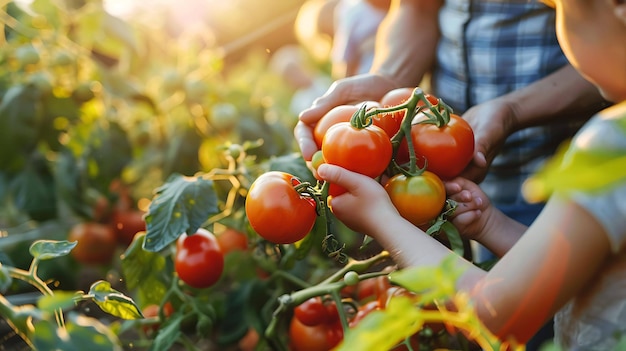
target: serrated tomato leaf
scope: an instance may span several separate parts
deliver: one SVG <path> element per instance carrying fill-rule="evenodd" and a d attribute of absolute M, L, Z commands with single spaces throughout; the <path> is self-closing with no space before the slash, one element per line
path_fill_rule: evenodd
<path fill-rule="evenodd" d="M 199 177 L 189 177 L 178 174 L 172 174 L 166 183 L 156 190 L 156 194 L 145 217 L 146 225 L 146 238 L 143 245 L 143 249 L 154 252 L 158 252 L 175 240 L 184 232 L 192 235 L 211 215 L 219 212 L 218 205 L 218 200 L 213 181 Z"/>

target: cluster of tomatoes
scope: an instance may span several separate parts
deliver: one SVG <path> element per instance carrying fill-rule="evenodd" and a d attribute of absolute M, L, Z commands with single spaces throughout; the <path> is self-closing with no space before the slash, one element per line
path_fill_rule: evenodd
<path fill-rule="evenodd" d="M 289 337 L 291 351 L 327 351 L 338 345 L 343 340 L 344 332 L 336 304 L 332 299 L 317 296 L 309 299 L 294 308 L 293 316 L 290 322 Z M 389 299 L 393 296 L 411 294 L 407 290 L 391 285 L 386 275 L 359 281 L 355 284 L 347 286 L 342 292 L 343 308 L 347 316 L 348 327 L 353 328 L 371 312 L 384 309 Z M 403 350 L 400 346 L 396 351 Z M 348 275 L 343 279 L 350 279 Z"/>
<path fill-rule="evenodd" d="M 401 88 L 390 91 L 379 101 L 369 101 L 351 105 L 340 105 L 327 112 L 313 128 L 313 137 L 319 149 L 313 156 L 311 162 L 313 169 L 324 163 L 333 164 L 373 178 L 380 178 L 392 202 L 402 216 L 417 226 L 423 226 L 435 220 L 445 206 L 446 194 L 443 181 L 457 177 L 470 162 L 474 151 L 474 134 L 469 124 L 437 98 L 414 88 Z M 246 213 L 252 227 L 259 235 L 272 242 L 281 244 L 292 243 L 302 239 L 311 229 L 316 219 L 316 204 L 309 191 L 298 186 L 300 181 L 290 173 L 270 172 L 261 176 L 253 183 L 246 200 Z M 416 114 L 407 115 L 408 100 L 418 98 Z M 346 190 L 330 183 L 328 193 L 332 196 L 338 196 Z M 415 158 L 412 164 L 408 145 L 412 145 Z M 394 137 L 403 131 L 401 138 L 394 148 Z M 381 109 L 389 110 L 377 113 Z"/>

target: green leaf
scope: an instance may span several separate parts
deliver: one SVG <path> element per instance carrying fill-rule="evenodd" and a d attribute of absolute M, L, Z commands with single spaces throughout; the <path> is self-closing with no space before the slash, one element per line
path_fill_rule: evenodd
<path fill-rule="evenodd" d="M 49 240 L 37 240 L 30 246 L 29 251 L 32 256 L 40 260 L 46 260 L 64 256 L 70 253 L 73 248 L 77 245 L 77 242 L 70 242 L 65 240 L 61 241 Z"/>
<path fill-rule="evenodd" d="M 27 85 L 14 85 L 5 92 L 0 103 L 0 162 L 5 170 L 15 170 L 21 168 L 24 156 L 34 150 L 38 142 L 38 137 L 42 112 L 40 97 L 38 91 L 32 87 Z"/>
<path fill-rule="evenodd" d="M 167 320 L 165 325 L 159 329 L 158 333 L 155 338 L 149 350 L 152 351 L 166 351 L 171 349 L 171 348 L 181 335 L 180 325 L 182 322 L 184 317 L 182 314 L 176 313 Z"/>
<path fill-rule="evenodd" d="M 83 294 L 69 291 L 63 291 L 57 290 L 53 295 L 49 295 L 43 296 L 37 300 L 37 306 L 40 310 L 48 312 L 53 312 L 59 309 L 65 309 L 70 308 L 75 306 L 76 302 L 76 298 L 81 296 Z"/>
<path fill-rule="evenodd" d="M 420 300 L 424 302 L 431 302 L 435 300 L 448 298 L 456 293 L 456 282 L 462 273 L 462 269 L 456 266 L 457 255 L 451 254 L 442 261 L 441 265 L 429 267 L 411 267 L 392 272 L 389 276 L 391 282 L 401 286 L 420 295 Z"/>
<path fill-rule="evenodd" d="M 90 289 L 89 294 L 97 305 L 104 311 L 114 316 L 124 319 L 135 319 L 144 318 L 139 308 L 131 298 L 112 288 L 109 282 L 103 281 L 93 283 Z"/>
<path fill-rule="evenodd" d="M 145 217 L 147 233 L 145 242 L 143 246 L 145 250 L 156 252 L 161 250 L 175 240 L 184 232 L 192 235 L 211 215 L 219 212 L 218 201 L 213 181 L 197 177 L 186 177 L 179 174 L 173 174 L 166 183 L 156 190 L 156 195 L 150 205 L 149 210 Z"/>
<path fill-rule="evenodd" d="M 162 277 L 167 274 L 165 269 L 166 263 L 166 258 L 158 253 L 155 253 L 141 249 L 145 239 L 145 234 L 138 234 L 122 256 L 121 265 L 122 272 L 128 289 L 138 289 L 138 298 L 141 304 L 160 303 L 167 290 L 166 277 Z"/>
<path fill-rule="evenodd" d="M 109 122 L 103 125 L 99 125 L 95 127 L 90 136 L 83 158 L 87 165 L 87 171 L 93 186 L 103 193 L 107 192 L 112 181 L 120 177 L 122 172 L 132 159 L 132 146 L 128 138 L 126 131 L 117 123 Z"/>
<path fill-rule="evenodd" d="M 422 328 L 423 321 L 420 317 L 420 311 L 414 304 L 412 299 L 405 297 L 396 297 L 391 300 L 384 310 L 379 310 L 371 312 L 352 329 L 348 330 L 343 340 L 335 350 L 340 351 L 350 351 L 354 350 L 367 351 L 389 350 L 406 338 L 414 334 Z"/>
<path fill-rule="evenodd" d="M 52 321 L 46 320 L 39 320 L 34 323 L 34 332 L 31 340 L 36 350 L 52 350 L 75 351 L 89 350 L 92 351 L 121 351 L 122 349 L 118 338 L 106 326 L 96 319 L 74 313 L 70 313 L 65 329 L 58 328 Z"/>
<path fill-rule="evenodd" d="M 269 171 L 282 171 L 293 175 L 300 179 L 303 182 L 308 182 L 315 186 L 317 181 L 310 170 L 307 166 L 305 161 L 300 153 L 293 153 L 281 156 L 270 159 L 269 164 Z"/>
<path fill-rule="evenodd" d="M 12 282 L 12 278 L 8 270 L 5 266 L 0 263 L 0 292 L 2 292 L 6 290 L 11 286 Z"/>
<path fill-rule="evenodd" d="M 592 192 L 601 190 L 616 182 L 626 180 L 626 159 L 621 150 L 582 150 L 574 147 L 570 149 L 567 143 L 561 146 L 553 158 L 538 172 L 526 181 L 522 189 L 524 197 L 530 202 L 544 201 L 555 191 L 563 192 L 580 191 Z"/>
<path fill-rule="evenodd" d="M 464 256 L 464 246 L 463 239 L 458 230 L 451 222 L 445 221 L 441 226 L 441 230 L 445 233 L 451 248 L 454 252 L 460 256 Z"/>
<path fill-rule="evenodd" d="M 9 190 L 14 200 L 15 206 L 26 213 L 33 219 L 42 221 L 52 219 L 57 216 L 57 206 L 56 193 L 54 190 L 54 178 L 44 157 L 38 153 L 34 153 L 30 158 L 27 164 L 13 179 Z"/>

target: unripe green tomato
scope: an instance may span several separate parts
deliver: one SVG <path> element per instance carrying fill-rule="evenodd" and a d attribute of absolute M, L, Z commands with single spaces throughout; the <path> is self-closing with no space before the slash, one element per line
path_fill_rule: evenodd
<path fill-rule="evenodd" d="M 66 51 L 60 51 L 56 53 L 55 54 L 52 60 L 52 65 L 55 66 L 67 66 L 71 65 L 75 63 L 75 56 Z"/>
<path fill-rule="evenodd" d="M 167 93 L 173 93 L 183 88 L 183 79 L 180 73 L 175 70 L 169 70 L 163 74 L 162 79 L 162 89 Z"/>
<path fill-rule="evenodd" d="M 344 278 L 344 282 L 345 282 L 347 286 L 353 286 L 358 284 L 360 280 L 359 276 L 358 275 L 355 271 L 349 271 L 345 273 Z"/>
<path fill-rule="evenodd" d="M 313 155 L 311 161 L 311 165 L 313 168 L 313 169 L 317 170 L 319 166 L 325 162 L 323 154 L 321 150 L 317 150 Z"/>
<path fill-rule="evenodd" d="M 42 72 L 37 72 L 33 74 L 28 78 L 28 83 L 33 84 L 41 94 L 41 95 L 46 96 L 51 94 L 53 87 L 51 83 L 52 79 L 48 73 Z"/>
<path fill-rule="evenodd" d="M 19 47 L 16 49 L 15 54 L 16 59 L 23 65 L 30 65 L 37 64 L 40 60 L 40 56 L 36 48 L 31 45 L 27 44 Z"/>
<path fill-rule="evenodd" d="M 82 103 L 86 102 L 94 98 L 95 95 L 93 91 L 91 86 L 91 82 L 82 82 L 76 87 L 72 93 L 72 98 L 76 100 L 77 102 Z"/>
<path fill-rule="evenodd" d="M 239 121 L 239 113 L 236 107 L 232 103 L 224 102 L 219 102 L 221 103 L 216 103 L 211 106 L 209 118 L 211 124 L 215 129 L 219 131 L 226 132 L 230 131 L 236 126 Z"/>

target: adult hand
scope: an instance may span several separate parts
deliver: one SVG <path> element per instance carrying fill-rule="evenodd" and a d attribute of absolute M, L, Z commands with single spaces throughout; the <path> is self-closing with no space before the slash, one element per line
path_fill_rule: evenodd
<path fill-rule="evenodd" d="M 506 139 L 512 131 L 515 120 L 515 110 L 513 106 L 503 99 L 497 98 L 472 107 L 461 116 L 471 125 L 473 130 L 475 139 L 475 149 L 473 159 L 463 172 L 461 176 L 479 184 L 484 178 L 494 158 L 500 151 Z"/>
<path fill-rule="evenodd" d="M 313 129 L 316 123 L 329 111 L 333 108 L 340 105 L 356 103 L 366 101 L 379 101 L 385 93 L 397 87 L 392 80 L 379 75 L 369 74 L 363 74 L 338 80 L 334 82 L 324 95 L 315 100 L 311 107 L 301 112 L 299 117 L 299 121 L 294 129 L 294 135 L 304 159 L 310 161 L 312 156 L 318 149 L 313 137 Z"/>

